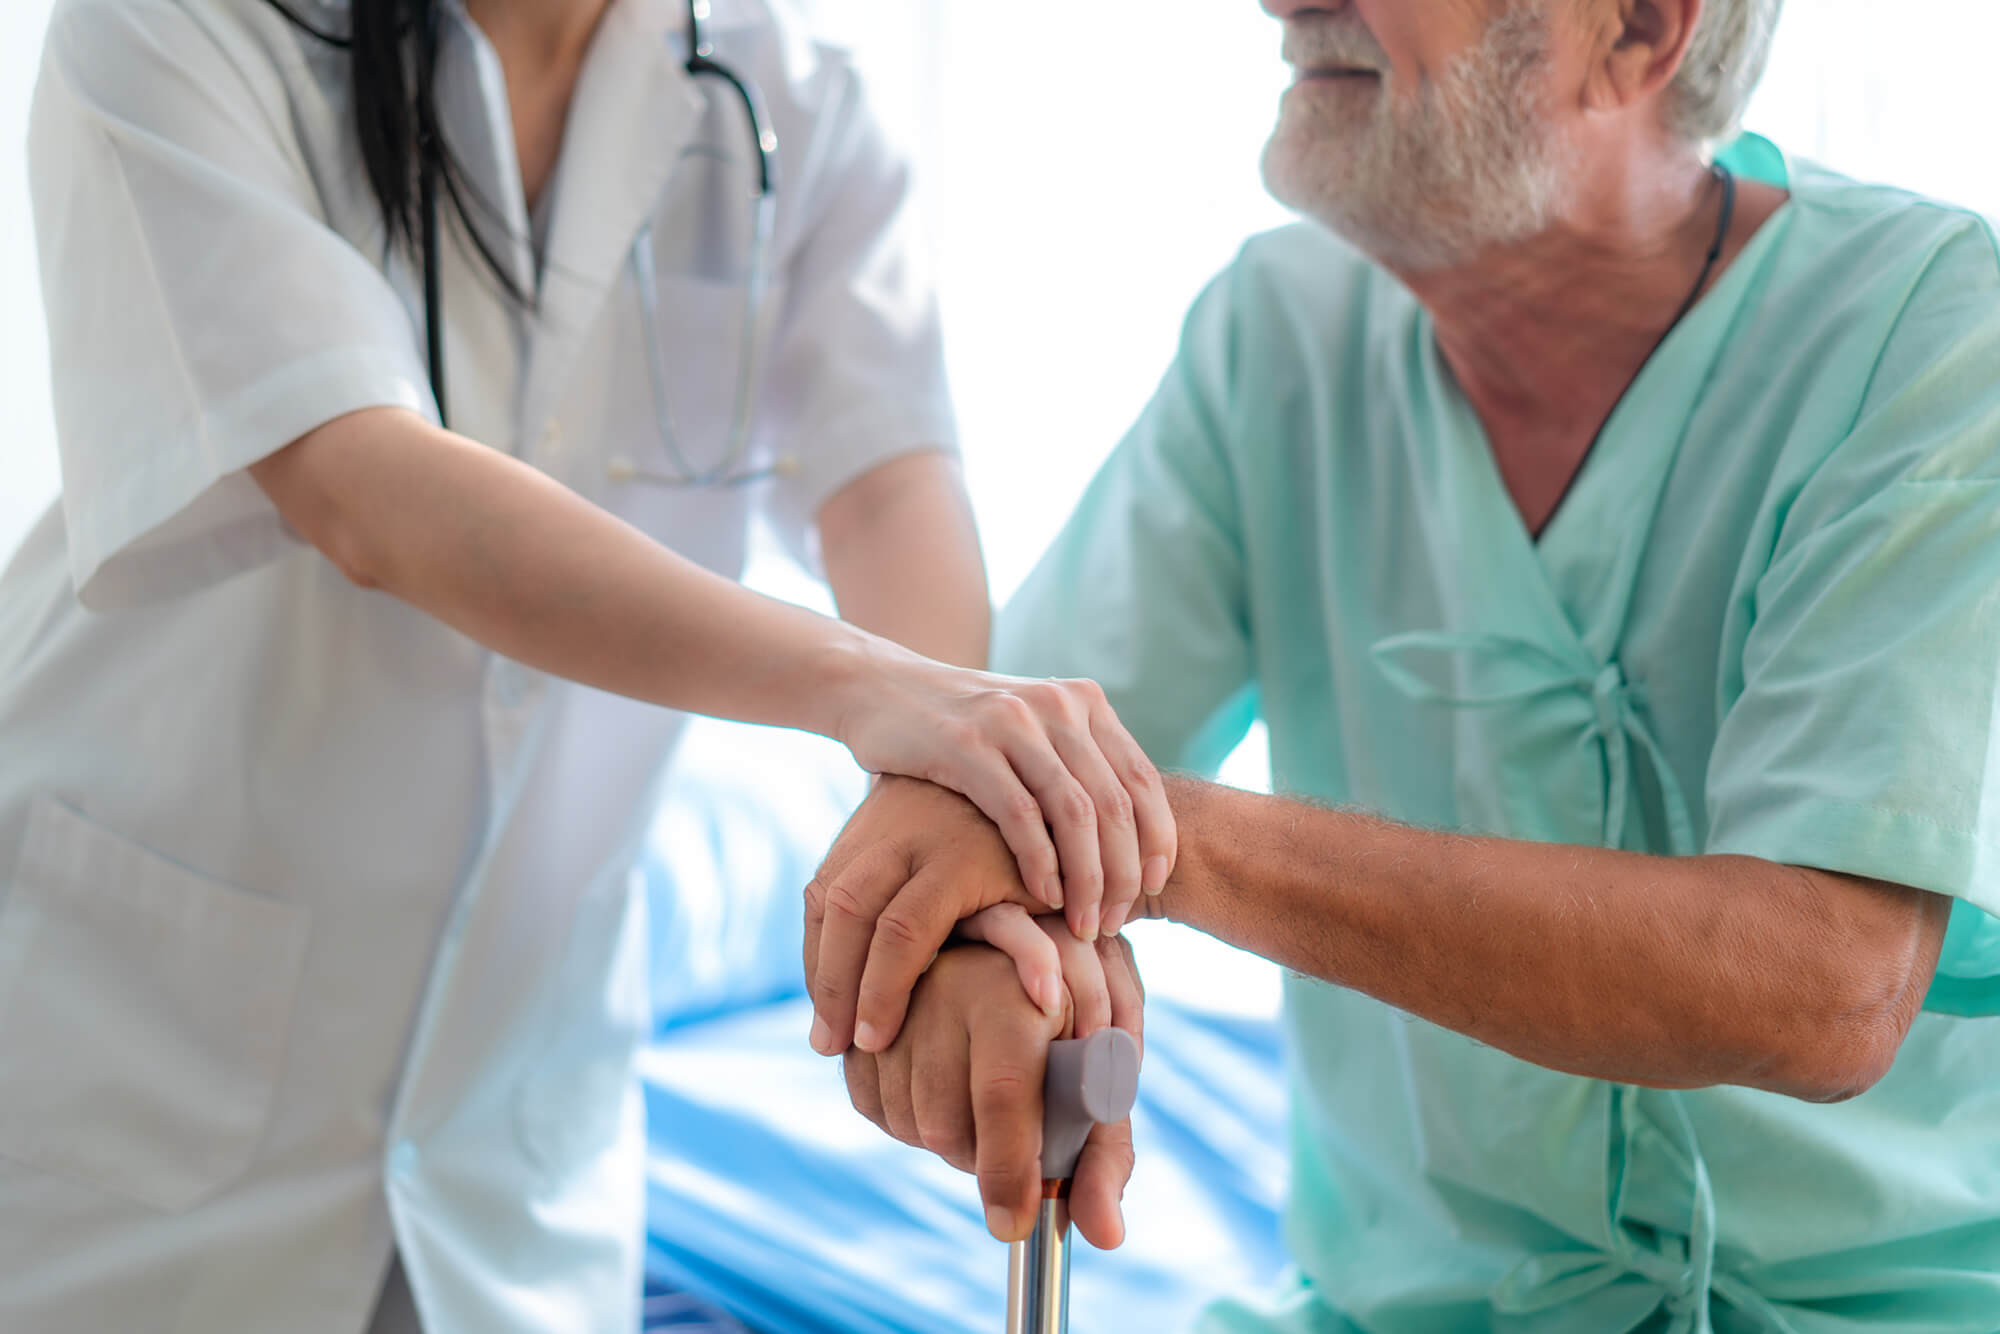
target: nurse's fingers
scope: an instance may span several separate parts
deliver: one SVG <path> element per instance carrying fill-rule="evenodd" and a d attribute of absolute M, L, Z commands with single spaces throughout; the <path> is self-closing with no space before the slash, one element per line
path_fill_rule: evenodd
<path fill-rule="evenodd" d="M 999 904 L 980 911 L 959 924 L 955 933 L 959 938 L 986 943 L 1008 955 L 1013 961 L 1026 994 L 1051 1018 L 1061 1015 L 1065 971 L 1064 960 L 1057 943 L 1038 920 L 1017 904 Z"/>
<path fill-rule="evenodd" d="M 1070 1206 L 1072 1220 L 1081 1234 L 1100 1250 L 1115 1249 L 1126 1237 L 1121 1202 L 1135 1163 L 1130 1118 L 1114 1124 L 1100 1124 L 1093 1129 L 1080 1157 L 1071 1185 Z"/>
<path fill-rule="evenodd" d="M 1048 734 L 1039 732 L 1019 738 L 1006 755 L 1020 779 L 1033 796 L 1058 850 L 1061 869 L 1061 896 L 1057 903 L 1066 914 L 1074 932 L 1090 940 L 1100 929 L 1104 883 L 1104 869 L 1098 829 L 1098 811 L 1091 793 L 1078 780 Z"/>
<path fill-rule="evenodd" d="M 1093 805 L 1101 886 L 1099 917 L 1094 924 L 1086 920 L 1076 931 L 1086 939 L 1092 939 L 1095 931 L 1113 932 L 1122 926 L 1141 890 L 1141 864 L 1133 798 L 1102 750 L 1086 716 L 1080 729 L 1052 729 L 1049 737 L 1063 763 L 1088 795 Z"/>
<path fill-rule="evenodd" d="M 1012 1242 L 1026 1238 L 1032 1229 L 1041 1192 L 1042 1094 L 1052 1024 L 1036 1012 L 1022 1005 L 1012 1013 L 1032 1015 L 1042 1026 L 1039 1031 L 1014 1019 L 1000 1006 L 972 1029 L 970 1095 L 975 1127 L 975 1167 L 989 1230 L 997 1240 Z"/>
<path fill-rule="evenodd" d="M 1005 749 L 981 749 L 936 771 L 939 784 L 957 791 L 973 803 L 999 831 L 1018 866 L 1022 884 L 1037 899 L 1054 910 L 1064 906 L 1064 889 L 1057 843 L 1053 841 L 1044 801 L 1030 783 L 1025 782 L 1013 753 Z M 1023 749 L 1032 743 L 1025 739 L 1018 744 Z"/>
<path fill-rule="evenodd" d="M 1107 703 L 1092 709 L 1091 731 L 1100 749 L 1121 782 L 1131 802 L 1139 858 L 1141 892 L 1149 897 L 1160 895 L 1177 861 L 1177 823 L 1157 768 Z M 1114 923 L 1121 928 L 1127 918 L 1120 917 Z"/>

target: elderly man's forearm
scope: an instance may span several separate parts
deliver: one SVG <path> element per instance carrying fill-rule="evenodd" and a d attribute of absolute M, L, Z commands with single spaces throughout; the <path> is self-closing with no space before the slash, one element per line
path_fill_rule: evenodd
<path fill-rule="evenodd" d="M 1182 835 L 1177 873 L 1153 909 L 1300 972 L 1351 989 L 1544 1066 L 1591 1077 L 1666 1088 L 1739 1084 L 1824 1102 L 1857 1094 L 1885 1073 L 1928 988 L 1948 914 L 1948 900 L 1921 891 L 1739 857 L 1664 858 L 1592 848 L 1441 834 L 1176 777 L 1169 787 Z"/>

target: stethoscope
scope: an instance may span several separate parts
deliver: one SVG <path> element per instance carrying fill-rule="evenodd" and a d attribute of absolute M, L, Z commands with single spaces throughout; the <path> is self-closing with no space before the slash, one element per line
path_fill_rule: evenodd
<path fill-rule="evenodd" d="M 615 456 L 607 463 L 607 475 L 615 482 L 642 482 L 674 488 L 734 487 L 790 474 L 796 465 L 784 458 L 763 468 L 746 468 L 758 375 L 758 325 L 767 289 L 766 265 L 775 223 L 777 138 L 754 85 L 714 58 L 706 27 L 710 14 L 709 0 L 688 0 L 686 72 L 693 78 L 713 78 L 727 87 L 741 106 L 751 132 L 756 161 L 756 181 L 732 417 L 725 450 L 712 467 L 700 468 L 689 462 L 671 409 L 651 223 L 641 228 L 628 261 L 637 292 L 657 427 L 671 469 L 647 469 L 626 456 Z M 435 159 L 426 154 L 419 182 L 423 237 L 427 351 L 430 385 L 442 424 L 446 424 L 445 368 Z"/>

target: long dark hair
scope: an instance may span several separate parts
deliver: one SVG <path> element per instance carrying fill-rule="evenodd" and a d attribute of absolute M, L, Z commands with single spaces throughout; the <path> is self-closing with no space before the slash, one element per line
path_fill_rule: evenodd
<path fill-rule="evenodd" d="M 434 296 L 438 191 L 442 191 L 482 260 L 510 297 L 525 304 L 529 299 L 490 245 L 485 228 L 474 223 L 475 210 L 491 225 L 500 215 L 490 202 L 482 200 L 440 130 L 435 83 L 442 19 L 438 0 L 349 0 L 349 31 L 344 35 L 316 26 L 284 0 L 265 0 L 303 33 L 347 52 L 352 93 L 353 128 L 367 179 L 382 217 L 388 247 L 400 247 L 421 262 L 427 287 Z"/>

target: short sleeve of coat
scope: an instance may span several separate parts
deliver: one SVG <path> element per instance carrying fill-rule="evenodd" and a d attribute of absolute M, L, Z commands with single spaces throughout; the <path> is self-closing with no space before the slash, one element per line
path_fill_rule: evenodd
<path fill-rule="evenodd" d="M 1878 362 L 1853 430 L 1797 492 L 1768 569 L 1756 586 L 1754 623 L 1745 642 L 1741 693 L 1722 718 L 1707 778 L 1711 852 L 1743 854 L 1907 884 L 1957 900 L 1929 1006 L 1955 1013 L 2000 1013 L 2000 265 L 1990 230 L 1975 223 L 1942 244 L 1914 287 Z"/>
<path fill-rule="evenodd" d="M 801 242 L 788 267 L 785 302 L 774 342 L 765 396 L 777 453 L 793 461 L 769 505 L 777 529 L 802 554 L 820 507 L 847 484 L 886 460 L 916 452 L 956 449 L 956 429 L 948 386 L 934 284 L 916 219 L 910 166 L 869 109 L 859 76 L 846 58 L 829 52 L 822 76 L 830 87 L 816 120 L 814 152 L 797 187 L 805 201 Z"/>
<path fill-rule="evenodd" d="M 1177 357 L 1145 411 L 1093 481 L 1072 517 L 997 621 L 994 660 L 996 671 L 1039 676 L 1086 677 L 1101 683 L 1118 715 L 1158 766 L 1211 774 L 1245 733 L 1256 715 L 1246 565 L 1238 491 L 1226 444 L 1234 337 L 1227 276 L 1210 285 L 1189 316 Z"/>
<path fill-rule="evenodd" d="M 331 419 L 360 407 L 390 405 L 429 411 L 427 382 L 406 312 L 377 266 L 325 223 L 312 178 L 290 128 L 293 111 L 276 64 L 247 32 L 217 32 L 173 3 L 80 1 L 59 6 L 48 37 L 30 121 L 30 179 L 47 315 L 71 577 L 85 603 L 102 609 L 184 594 L 280 555 L 298 542 L 244 468 Z"/>

